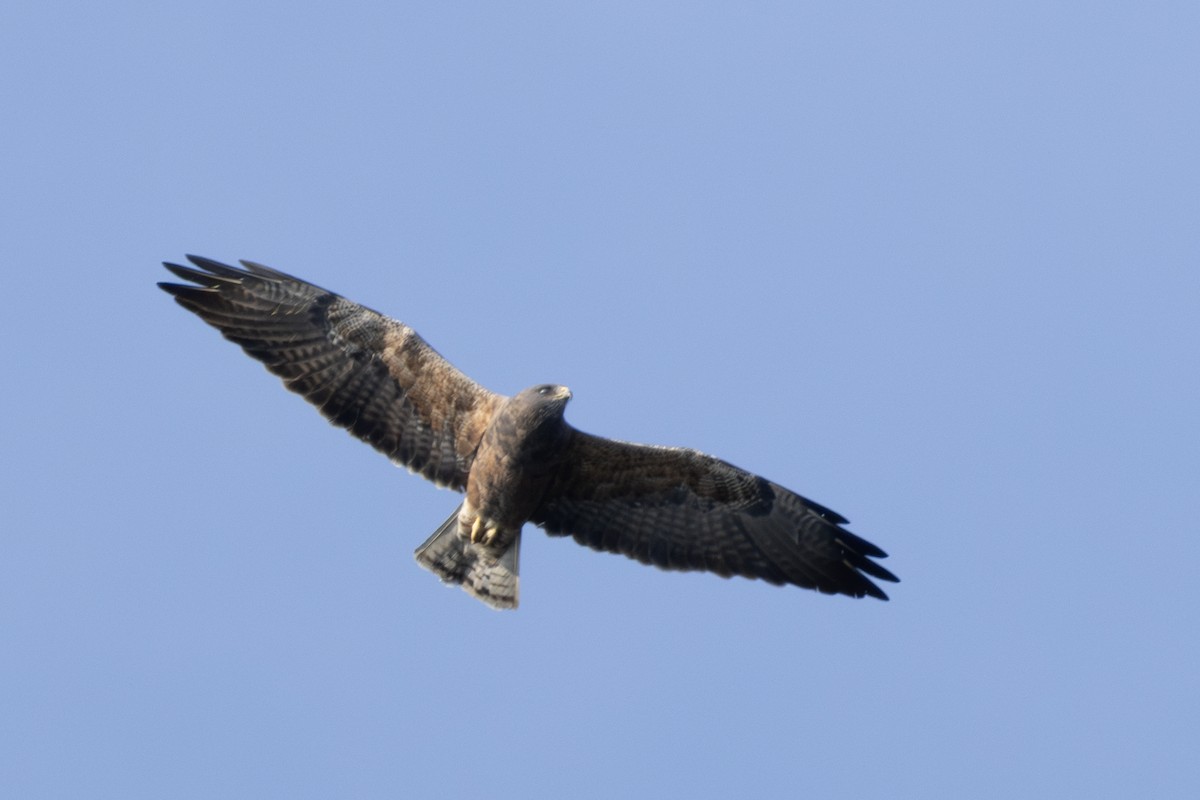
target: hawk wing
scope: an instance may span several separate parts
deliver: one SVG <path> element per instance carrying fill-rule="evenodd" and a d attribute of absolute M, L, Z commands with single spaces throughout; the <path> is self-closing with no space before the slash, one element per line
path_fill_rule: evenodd
<path fill-rule="evenodd" d="M 884 551 L 841 527 L 848 521 L 834 512 L 765 479 L 695 450 L 631 444 L 574 431 L 566 461 L 531 520 L 553 535 L 571 535 L 577 541 L 594 549 L 618 553 L 667 570 L 706 570 L 726 577 L 736 575 L 858 597 L 869 595 L 886 601 L 887 597 L 867 576 L 887 581 L 899 579 L 870 559 L 886 557 Z"/>
<path fill-rule="evenodd" d="M 396 462 L 439 484 L 462 490 L 483 431 L 503 397 L 481 387 L 445 360 L 410 327 L 328 291 L 268 267 L 243 260 L 243 270 L 200 257 L 187 256 L 193 266 L 164 263 L 165 268 L 194 286 L 160 282 L 159 286 L 282 379 L 287 388 L 302 395 L 334 424 L 344 428 Z"/>

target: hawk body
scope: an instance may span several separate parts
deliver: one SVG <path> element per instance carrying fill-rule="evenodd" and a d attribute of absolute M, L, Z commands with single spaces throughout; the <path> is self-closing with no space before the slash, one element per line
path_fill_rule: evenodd
<path fill-rule="evenodd" d="M 667 570 L 700 570 L 816 589 L 822 592 L 888 598 L 870 579 L 898 580 L 874 561 L 886 553 L 845 529 L 843 516 L 767 480 L 699 451 L 622 442 L 577 431 L 563 419 L 570 393 L 565 387 L 544 383 L 509 398 L 485 389 L 448 363 L 409 326 L 306 282 L 250 261 L 240 269 L 190 255 L 191 266 L 167 263 L 166 268 L 189 284 L 161 283 L 160 287 L 259 361 L 331 420 L 409 470 L 467 495 L 459 507 L 415 553 L 419 564 L 496 608 L 516 608 L 519 594 L 519 547 L 522 526 L 529 521 L 555 536 L 569 536 L 591 548 L 618 553 Z"/>

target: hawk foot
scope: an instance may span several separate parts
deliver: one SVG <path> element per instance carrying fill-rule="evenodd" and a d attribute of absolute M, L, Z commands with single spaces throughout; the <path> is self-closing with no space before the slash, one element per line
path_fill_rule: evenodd
<path fill-rule="evenodd" d="M 499 525 L 486 525 L 482 517 L 477 517 L 474 522 L 471 529 L 469 539 L 472 544 L 481 544 L 485 546 L 490 546 L 494 544 L 499 536 L 500 530 Z"/>

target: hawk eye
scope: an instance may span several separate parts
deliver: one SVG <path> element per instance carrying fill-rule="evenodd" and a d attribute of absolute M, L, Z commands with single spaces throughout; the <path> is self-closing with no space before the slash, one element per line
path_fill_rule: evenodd
<path fill-rule="evenodd" d="M 553 387 L 548 385 L 544 385 L 540 387 L 539 386 L 538 391 L 539 395 L 543 395 L 544 396 L 552 393 Z"/>

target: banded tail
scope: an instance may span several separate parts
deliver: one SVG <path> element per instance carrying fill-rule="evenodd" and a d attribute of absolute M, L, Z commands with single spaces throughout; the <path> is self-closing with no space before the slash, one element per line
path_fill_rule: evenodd
<path fill-rule="evenodd" d="M 418 564 L 438 576 L 440 580 L 449 585 L 459 585 L 468 593 L 496 609 L 514 609 L 518 606 L 519 584 L 519 555 L 520 537 L 519 533 L 507 549 L 497 554 L 494 549 L 481 544 L 472 544 L 459 535 L 458 517 L 462 507 L 461 503 L 455 510 L 414 553 Z"/>

